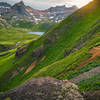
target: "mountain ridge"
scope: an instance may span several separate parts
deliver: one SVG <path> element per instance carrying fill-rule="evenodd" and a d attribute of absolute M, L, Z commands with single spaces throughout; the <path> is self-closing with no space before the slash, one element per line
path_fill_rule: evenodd
<path fill-rule="evenodd" d="M 2 15 L 7 18 L 10 19 L 8 18 L 12 18 L 16 20 L 23 18 L 25 18 L 26 15 L 26 19 L 35 21 L 37 23 L 41 21 L 49 21 L 47 20 L 58 22 L 62 20 L 69 15 L 78 9 L 76 6 L 73 6 L 68 8 L 64 6 L 60 6 L 52 7 L 48 9 L 44 10 L 38 10 L 31 7 L 25 5 L 23 1 L 19 2 L 15 4 L 12 6 L 11 7 L 9 10 L 1 14 Z M 6 7 L 5 10 L 7 10 Z M 51 10 L 52 8 L 52 12 Z M 19 16 L 20 14 L 20 18 Z M 2 6 L 2 3 L 1 4 Z"/>

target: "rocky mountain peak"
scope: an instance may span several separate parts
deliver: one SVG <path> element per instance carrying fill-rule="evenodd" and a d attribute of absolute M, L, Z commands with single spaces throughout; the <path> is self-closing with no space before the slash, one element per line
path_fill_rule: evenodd
<path fill-rule="evenodd" d="M 11 7 L 11 5 L 5 2 L 0 2 L 0 15 L 1 15 L 5 13 L 9 12 L 9 11 Z"/>
<path fill-rule="evenodd" d="M 74 10 L 73 9 L 77 10 L 79 8 L 77 6 L 73 6 L 68 8 L 70 9 Z"/>
<path fill-rule="evenodd" d="M 13 6 L 12 5 L 13 8 L 18 7 L 22 7 L 20 8 L 25 7 L 25 5 L 23 1 L 21 1 L 17 3 Z"/>
<path fill-rule="evenodd" d="M 23 1 L 21 1 L 17 3 L 13 6 L 11 8 L 13 12 L 14 13 L 22 15 L 27 15 L 28 16 L 29 15 L 26 10 L 25 7 L 26 9 L 26 7 Z"/>
<path fill-rule="evenodd" d="M 54 12 L 55 10 L 55 12 L 58 11 L 63 11 L 66 10 L 64 11 L 69 10 L 77 10 L 78 9 L 77 6 L 67 7 L 64 5 L 60 6 L 58 6 L 49 8 L 48 11 Z"/>
<path fill-rule="evenodd" d="M 11 7 L 11 5 L 5 2 L 0 2 L 0 6 L 5 7 Z"/>
<path fill-rule="evenodd" d="M 22 20 L 26 19 L 34 21 L 35 23 L 39 23 L 41 21 L 47 21 L 49 20 L 55 22 L 59 22 L 61 21 L 69 15 L 78 9 L 76 6 L 70 7 L 66 7 L 65 5 L 59 6 L 59 5 L 55 7 L 50 7 L 49 9 L 43 10 L 38 10 L 25 5 L 23 1 L 21 0 L 21 1 L 15 4 L 8 9 L 7 7 L 6 9 L 4 8 L 0 9 L 1 15 L 2 15 L 6 18 L 4 19 L 9 19 L 13 18 L 11 19 L 16 20 L 24 19 Z"/>
<path fill-rule="evenodd" d="M 23 1 L 19 1 L 21 2 L 17 3 L 17 5 L 24 6 L 25 6 L 25 5 Z"/>

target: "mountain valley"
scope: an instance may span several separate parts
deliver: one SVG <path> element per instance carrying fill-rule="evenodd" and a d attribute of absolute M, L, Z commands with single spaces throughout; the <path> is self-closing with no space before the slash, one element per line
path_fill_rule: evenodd
<path fill-rule="evenodd" d="M 1 49 L 0 56 L 0 94 L 1 100 L 25 100 L 23 99 L 32 100 L 47 100 L 99 100 L 100 98 L 100 0 L 94 0 L 90 2 L 90 3 L 79 9 L 74 6 L 70 8 L 66 8 L 65 6 L 60 6 L 52 7 L 44 11 L 42 10 L 37 10 L 25 5 L 22 1 L 16 4 L 9 9 L 5 11 L 0 15 L 4 17 L 1 23 L 5 23 L 0 26 L 0 44 L 13 43 L 13 46 L 20 41 L 23 41 L 15 47 L 9 49 L 5 47 L 0 46 L 0 51 Z M 45 32 L 43 35 L 27 34 L 29 32 Z M 19 25 L 16 27 L 16 22 L 20 23 L 18 22 L 20 17 L 20 22 L 24 22 L 23 27 Z M 27 22 L 32 22 L 32 24 L 25 24 L 25 20 Z M 17 20 L 14 23 L 9 25 L 13 20 Z M 5 4 L 7 7 L 11 5 Z M 10 21 L 7 19 L 11 18 Z M 33 90 L 35 92 L 32 92 L 32 88 Z M 16 15 L 17 17 L 12 16 Z"/>

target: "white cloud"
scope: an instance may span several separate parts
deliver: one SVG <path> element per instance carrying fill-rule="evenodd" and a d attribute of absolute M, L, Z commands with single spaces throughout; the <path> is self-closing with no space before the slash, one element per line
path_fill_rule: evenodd
<path fill-rule="evenodd" d="M 44 9 L 48 8 L 52 6 L 60 5 L 64 5 L 68 6 L 77 5 L 79 7 L 81 7 L 86 4 L 90 1 L 93 1 L 91 0 L 23 0 L 26 5 L 29 5 L 33 7 L 33 8 Z M 13 4 L 22 0 L 0 0 L 1 1 L 11 3 Z"/>

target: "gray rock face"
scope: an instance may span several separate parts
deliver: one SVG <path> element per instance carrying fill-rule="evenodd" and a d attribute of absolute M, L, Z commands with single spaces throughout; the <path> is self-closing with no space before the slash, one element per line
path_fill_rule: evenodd
<path fill-rule="evenodd" d="M 98 91 L 90 91 L 86 92 L 84 96 L 86 100 L 100 100 L 100 90 L 96 90 Z"/>
<path fill-rule="evenodd" d="M 14 15 L 16 13 L 21 15 L 24 16 L 29 16 L 29 14 L 26 10 L 25 7 L 27 6 L 25 6 L 23 1 L 20 2 L 11 7 L 13 12 L 14 12 Z"/>
<path fill-rule="evenodd" d="M 44 22 L 45 21 L 49 21 L 47 20 L 55 22 L 59 22 L 61 21 L 74 12 L 78 9 L 76 6 L 68 7 L 64 6 L 66 5 L 60 6 L 52 7 L 48 9 L 44 10 L 38 10 L 31 7 L 25 5 L 23 1 L 22 1 L 20 2 L 19 2 L 15 4 L 12 6 L 9 4 L 4 2 L 0 2 L 0 14 L 3 15 L 4 18 L 7 19 L 11 19 L 15 21 L 20 20 L 24 20 L 35 21 L 33 22 L 38 23 L 42 21 Z"/>
<path fill-rule="evenodd" d="M 24 45 L 22 46 L 17 48 L 16 55 L 14 55 L 18 58 L 20 58 L 27 50 L 27 49 Z"/>
<path fill-rule="evenodd" d="M 0 15 L 4 13 L 6 13 L 10 10 L 11 6 L 11 5 L 5 2 L 0 2 Z"/>
<path fill-rule="evenodd" d="M 45 54 L 45 50 L 43 45 L 41 45 L 41 46 L 37 48 L 33 51 L 32 56 L 36 59 L 37 59 Z"/>
<path fill-rule="evenodd" d="M 77 86 L 73 84 L 68 81 L 64 81 L 51 78 L 36 78 L 38 79 L 34 79 L 27 82 L 9 91 L 1 96 L 3 98 L 0 98 L 0 100 L 3 100 L 8 98 L 12 100 L 84 100 L 83 98 L 78 91 L 78 90 Z"/>

